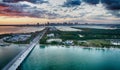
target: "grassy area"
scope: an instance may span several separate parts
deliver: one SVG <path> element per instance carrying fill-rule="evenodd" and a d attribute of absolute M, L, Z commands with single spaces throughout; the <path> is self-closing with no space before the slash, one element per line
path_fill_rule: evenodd
<path fill-rule="evenodd" d="M 120 46 L 113 45 L 110 40 L 106 40 L 109 39 L 120 39 L 120 31 L 119 29 L 115 30 L 117 29 L 113 30 L 99 29 L 97 29 L 82 28 L 80 29 L 83 31 L 58 31 L 60 30 L 52 31 L 48 31 L 45 36 L 41 39 L 40 44 L 44 44 L 57 45 L 66 45 L 62 43 L 60 43 L 54 42 L 54 41 L 50 43 L 48 43 L 45 41 L 51 38 L 47 37 L 47 34 L 54 34 L 54 38 L 58 38 L 62 39 L 63 43 L 64 42 L 68 40 L 72 40 L 73 41 L 73 45 L 76 45 L 90 47 L 109 47 L 107 48 L 112 47 L 120 47 Z M 80 35 L 84 36 L 82 37 L 78 36 Z"/>
<path fill-rule="evenodd" d="M 78 29 L 84 30 L 80 32 L 78 32 L 76 33 L 81 34 L 85 36 L 82 38 L 80 38 L 84 40 L 91 39 L 120 39 L 120 29 L 116 29 L 112 30 L 108 29 L 98 29 L 84 28 L 79 28 L 75 27 Z"/>
<path fill-rule="evenodd" d="M 86 40 L 86 42 L 79 42 L 78 45 L 83 46 L 90 47 L 88 46 L 95 47 L 108 47 L 108 48 L 116 45 L 110 44 L 112 43 L 108 40 L 98 39 L 94 39 L 96 40 Z M 119 47 L 119 46 L 118 45 L 118 47 Z"/>

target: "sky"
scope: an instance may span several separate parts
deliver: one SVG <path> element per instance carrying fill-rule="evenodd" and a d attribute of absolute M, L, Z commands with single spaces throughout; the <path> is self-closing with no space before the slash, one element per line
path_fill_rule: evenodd
<path fill-rule="evenodd" d="M 56 22 L 71 22 L 88 23 L 108 23 L 106 24 L 112 23 L 116 24 L 120 23 L 120 0 L 0 0 L 0 24 L 30 24 L 37 23 Z"/>

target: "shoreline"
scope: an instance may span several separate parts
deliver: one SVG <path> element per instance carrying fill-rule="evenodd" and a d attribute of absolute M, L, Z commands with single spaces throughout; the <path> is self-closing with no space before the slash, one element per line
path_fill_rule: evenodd
<path fill-rule="evenodd" d="M 93 48 L 106 49 L 120 49 L 120 47 L 102 47 L 90 46 L 89 47 L 85 46 L 75 45 L 71 46 L 73 45 L 65 46 L 67 45 L 56 45 L 44 44 L 40 44 L 40 48 L 42 46 L 54 46 L 52 47 L 56 46 L 67 47 L 76 47 L 89 48 Z"/>

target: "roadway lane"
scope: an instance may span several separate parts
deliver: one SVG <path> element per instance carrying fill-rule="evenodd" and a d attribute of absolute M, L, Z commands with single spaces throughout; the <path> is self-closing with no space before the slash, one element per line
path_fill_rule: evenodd
<path fill-rule="evenodd" d="M 30 43 L 26 49 L 25 49 L 20 53 L 10 62 L 1 70 L 16 70 L 18 67 L 24 60 L 32 50 L 35 46 L 35 45 L 39 43 L 39 40 L 43 37 L 47 30 L 46 28 L 42 33 L 39 33 L 39 35 L 35 37 L 31 43 Z"/>

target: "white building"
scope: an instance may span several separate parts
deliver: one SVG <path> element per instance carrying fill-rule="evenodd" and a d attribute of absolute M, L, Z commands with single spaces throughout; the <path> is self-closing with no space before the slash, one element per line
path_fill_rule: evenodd
<path fill-rule="evenodd" d="M 64 44 L 71 45 L 75 44 L 73 42 L 73 40 L 68 40 L 64 42 Z"/>
<path fill-rule="evenodd" d="M 55 36 L 52 32 L 51 34 L 47 34 L 47 37 L 54 37 Z"/>
<path fill-rule="evenodd" d="M 61 43 L 62 41 L 62 39 L 49 39 L 46 41 L 47 43 L 56 42 Z"/>

